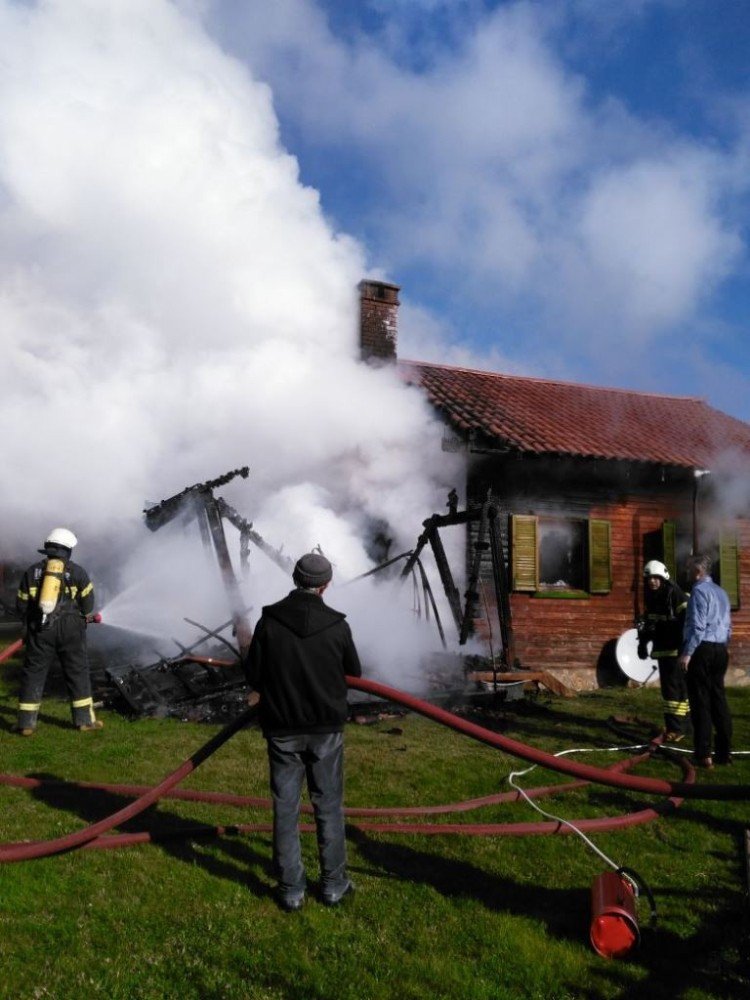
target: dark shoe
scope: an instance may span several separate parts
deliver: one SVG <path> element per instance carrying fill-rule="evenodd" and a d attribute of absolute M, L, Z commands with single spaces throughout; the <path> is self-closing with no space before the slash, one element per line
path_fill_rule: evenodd
<path fill-rule="evenodd" d="M 286 912 L 295 912 L 301 910 L 303 907 L 305 898 L 304 893 L 301 895 L 291 896 L 287 896 L 283 894 L 279 894 L 277 898 L 280 908 Z"/>
<path fill-rule="evenodd" d="M 719 766 L 733 765 L 733 758 L 731 753 L 723 756 L 716 756 L 715 760 L 715 764 Z"/>
<path fill-rule="evenodd" d="M 323 904 L 330 907 L 339 905 L 346 898 L 355 892 L 355 885 L 349 880 L 346 885 L 341 891 L 334 893 L 323 893 L 322 898 Z"/>
<path fill-rule="evenodd" d="M 711 757 L 710 757 L 697 758 L 697 756 L 694 760 L 695 766 L 705 769 L 712 769 L 714 765 Z"/>
<path fill-rule="evenodd" d="M 104 728 L 104 723 L 100 720 L 94 720 L 93 722 L 79 725 L 78 724 L 77 728 L 79 732 L 86 732 L 100 730 Z"/>

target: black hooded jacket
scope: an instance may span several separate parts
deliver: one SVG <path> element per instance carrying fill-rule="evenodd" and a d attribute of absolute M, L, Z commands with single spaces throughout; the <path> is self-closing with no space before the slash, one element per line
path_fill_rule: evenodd
<path fill-rule="evenodd" d="M 346 675 L 361 677 L 361 667 L 350 629 L 343 614 L 327 606 L 317 594 L 296 589 L 278 603 L 264 607 L 252 640 L 245 665 L 248 681 L 261 695 L 259 709 L 261 725 L 265 736 L 295 735 L 301 733 L 329 733 L 342 731 L 348 713 Z"/>

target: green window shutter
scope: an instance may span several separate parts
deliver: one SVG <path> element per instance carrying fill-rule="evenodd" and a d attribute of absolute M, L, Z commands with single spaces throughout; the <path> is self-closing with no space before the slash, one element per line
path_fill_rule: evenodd
<path fill-rule="evenodd" d="M 676 580 L 677 574 L 676 549 L 676 522 L 667 520 L 663 522 L 662 529 L 662 545 L 663 561 L 669 571 L 671 580 Z"/>
<path fill-rule="evenodd" d="M 538 520 L 536 516 L 526 515 L 512 515 L 512 589 L 518 591 L 536 591 L 538 587 L 538 533 L 537 528 Z"/>
<path fill-rule="evenodd" d="M 731 526 L 723 526 L 720 531 L 719 546 L 719 564 L 721 585 L 728 595 L 730 600 L 730 605 L 732 609 L 738 608 L 740 604 L 739 547 L 737 530 Z"/>
<path fill-rule="evenodd" d="M 609 521 L 593 519 L 588 521 L 589 535 L 589 593 L 609 593 L 612 588 L 611 543 L 611 525 Z"/>

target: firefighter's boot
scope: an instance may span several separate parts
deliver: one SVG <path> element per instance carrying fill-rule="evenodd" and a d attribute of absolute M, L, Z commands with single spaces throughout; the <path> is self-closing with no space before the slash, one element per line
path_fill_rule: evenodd
<path fill-rule="evenodd" d="M 71 708 L 73 719 L 73 723 L 80 732 L 85 732 L 97 730 L 103 728 L 103 722 L 96 719 L 93 708 L 93 700 L 90 696 L 85 698 L 74 700 L 71 703 Z"/>
<path fill-rule="evenodd" d="M 33 735 L 36 729 L 39 710 L 41 707 L 41 702 L 19 702 L 18 709 L 17 723 L 13 730 L 20 735 L 27 737 Z"/>

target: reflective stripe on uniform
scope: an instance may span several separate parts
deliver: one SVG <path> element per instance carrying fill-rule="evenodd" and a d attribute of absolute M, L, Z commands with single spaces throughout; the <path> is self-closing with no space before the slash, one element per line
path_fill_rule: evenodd
<path fill-rule="evenodd" d="M 685 701 L 670 701 L 664 700 L 663 705 L 665 711 L 678 716 L 686 716 L 689 712 L 689 702 Z"/>
<path fill-rule="evenodd" d="M 93 590 L 93 583 L 89 582 L 87 586 L 83 588 L 80 594 L 81 598 L 88 596 Z"/>
<path fill-rule="evenodd" d="M 41 702 L 39 703 L 19 703 L 19 711 L 33 712 L 39 710 L 41 706 Z"/>
<path fill-rule="evenodd" d="M 650 655 L 652 658 L 667 657 L 676 657 L 679 651 L 675 649 L 673 650 L 652 650 Z"/>
<path fill-rule="evenodd" d="M 678 614 L 687 608 L 687 602 L 684 602 L 678 606 L 676 610 Z"/>
<path fill-rule="evenodd" d="M 89 697 L 84 699 L 72 701 L 71 704 L 73 708 L 81 708 L 89 706 L 93 706 L 93 697 Z"/>
<path fill-rule="evenodd" d="M 18 593 L 17 594 L 18 599 L 22 601 L 28 601 L 29 597 L 28 593 L 24 592 L 19 589 Z"/>

